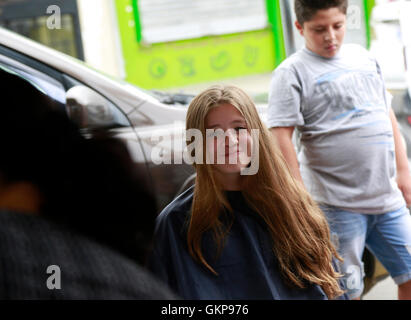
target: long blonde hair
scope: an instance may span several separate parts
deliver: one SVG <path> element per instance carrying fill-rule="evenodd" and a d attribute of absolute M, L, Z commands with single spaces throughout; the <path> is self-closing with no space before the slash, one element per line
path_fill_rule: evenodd
<path fill-rule="evenodd" d="M 293 178 L 284 159 L 268 129 L 261 121 L 255 106 L 249 96 L 239 88 L 232 86 L 213 86 L 196 96 L 189 106 L 186 121 L 186 129 L 199 129 L 205 138 L 205 118 L 211 109 L 227 103 L 238 109 L 246 120 L 248 130 L 259 129 L 259 171 L 253 176 L 243 176 L 242 192 L 248 204 L 264 221 L 273 242 L 273 250 L 279 262 L 281 272 L 288 282 L 300 288 L 304 288 L 307 282 L 319 284 L 329 298 L 334 298 L 342 294 L 338 281 L 340 275 L 334 269 L 332 263 L 333 256 L 341 260 L 331 241 L 327 222 L 322 212 L 299 181 Z M 204 232 L 211 231 L 216 242 L 217 252 L 223 247 L 225 237 L 229 231 L 221 220 L 221 214 L 224 209 L 232 210 L 221 186 L 215 177 L 212 165 L 204 164 L 194 164 L 197 174 L 195 184 L 191 214 L 188 226 L 187 242 L 190 255 L 214 274 L 218 275 L 205 259 L 201 250 L 201 241 Z"/>

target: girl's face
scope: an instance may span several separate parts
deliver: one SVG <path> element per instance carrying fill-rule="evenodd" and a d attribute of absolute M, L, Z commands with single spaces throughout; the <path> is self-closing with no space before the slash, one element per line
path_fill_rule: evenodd
<path fill-rule="evenodd" d="M 252 140 L 245 120 L 239 110 L 230 104 L 223 104 L 210 110 L 205 119 L 207 163 L 211 163 L 218 173 L 224 177 L 235 175 L 240 175 L 241 169 L 247 167 L 251 160 Z"/>

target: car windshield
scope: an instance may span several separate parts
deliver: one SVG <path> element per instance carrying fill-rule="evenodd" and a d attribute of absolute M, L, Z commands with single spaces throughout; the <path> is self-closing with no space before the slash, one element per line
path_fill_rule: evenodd
<path fill-rule="evenodd" d="M 194 97 L 194 95 L 182 93 L 169 93 L 161 91 L 155 90 L 146 90 L 147 93 L 153 96 L 159 100 L 161 102 L 165 104 L 175 104 L 188 105 Z"/>
<path fill-rule="evenodd" d="M 164 104 L 173 105 L 182 105 L 187 106 L 196 95 L 181 92 L 177 93 L 172 93 L 159 90 L 155 89 L 146 89 L 139 87 L 139 86 L 119 78 L 110 77 L 114 80 L 121 83 L 126 86 L 130 86 L 137 89 L 154 98 L 160 102 Z"/>

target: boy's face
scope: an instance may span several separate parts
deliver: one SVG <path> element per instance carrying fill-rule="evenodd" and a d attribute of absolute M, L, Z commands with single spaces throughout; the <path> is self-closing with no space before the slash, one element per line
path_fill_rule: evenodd
<path fill-rule="evenodd" d="M 320 10 L 315 14 L 311 20 L 304 22 L 302 27 L 296 20 L 295 24 L 300 33 L 305 39 L 306 48 L 325 58 L 332 58 L 337 54 L 343 42 L 345 34 L 346 19 L 346 15 L 337 8 L 329 8 L 331 9 Z"/>

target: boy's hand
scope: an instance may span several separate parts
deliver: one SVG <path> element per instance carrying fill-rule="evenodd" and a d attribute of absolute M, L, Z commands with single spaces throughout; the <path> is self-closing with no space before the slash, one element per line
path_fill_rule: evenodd
<path fill-rule="evenodd" d="M 397 182 L 398 186 L 402 193 L 407 205 L 407 207 L 411 207 L 411 175 L 409 171 L 398 171 L 397 174 Z"/>
<path fill-rule="evenodd" d="M 392 124 L 394 140 L 397 171 L 397 182 L 398 186 L 402 193 L 407 205 L 407 207 L 411 207 L 411 176 L 406 148 L 406 144 L 404 139 L 401 134 L 395 114 L 392 108 L 390 110 L 390 119 Z"/>
<path fill-rule="evenodd" d="M 296 152 L 292 140 L 292 136 L 294 131 L 294 127 L 275 127 L 270 129 L 271 133 L 272 133 L 276 143 L 282 154 L 290 169 L 291 174 L 299 181 L 303 184 L 303 180 L 299 169 L 299 165 Z"/>

